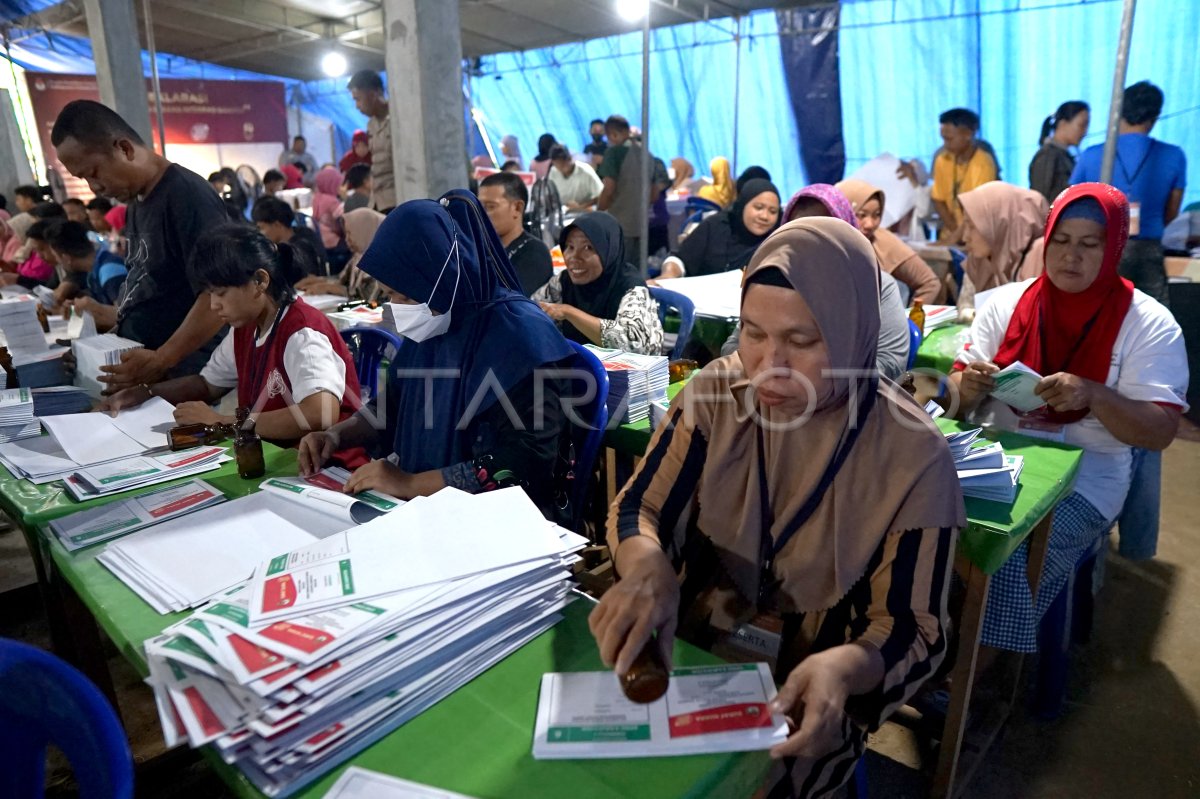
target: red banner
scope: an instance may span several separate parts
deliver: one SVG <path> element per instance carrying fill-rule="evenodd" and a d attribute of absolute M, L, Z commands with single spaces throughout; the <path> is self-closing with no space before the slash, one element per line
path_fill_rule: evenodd
<path fill-rule="evenodd" d="M 269 81 L 237 81 L 190 79 L 160 79 L 166 140 L 168 144 L 278 143 L 282 148 L 287 142 L 287 125 L 284 83 Z M 26 72 L 29 94 L 46 160 L 52 163 L 56 160 L 50 138 L 54 122 L 63 106 L 76 99 L 100 100 L 96 76 Z M 151 129 L 156 131 L 155 103 L 151 82 L 147 78 L 147 88 L 151 117 Z"/>

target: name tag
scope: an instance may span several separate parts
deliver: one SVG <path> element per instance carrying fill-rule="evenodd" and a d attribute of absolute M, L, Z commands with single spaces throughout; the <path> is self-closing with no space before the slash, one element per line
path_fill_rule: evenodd
<path fill-rule="evenodd" d="M 1140 234 L 1140 202 L 1130 202 L 1129 215 L 1129 235 L 1134 238 Z"/>
<path fill-rule="evenodd" d="M 1017 427 L 1020 433 L 1037 438 L 1061 443 L 1065 443 L 1065 425 L 1051 423 L 1046 421 L 1034 419 L 1019 419 Z"/>

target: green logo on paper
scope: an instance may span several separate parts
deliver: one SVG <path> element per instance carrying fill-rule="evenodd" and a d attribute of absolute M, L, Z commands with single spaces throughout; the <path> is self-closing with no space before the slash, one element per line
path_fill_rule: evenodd
<path fill-rule="evenodd" d="M 343 595 L 351 595 L 354 591 L 354 587 L 353 583 L 351 562 L 348 558 L 339 562 L 339 567 L 341 579 Z"/>
<path fill-rule="evenodd" d="M 305 489 L 298 485 L 277 480 L 268 480 L 268 485 L 280 488 L 282 488 L 297 494 L 303 493 Z"/>
<path fill-rule="evenodd" d="M 349 607 L 359 610 L 371 613 L 375 615 L 380 615 L 386 612 L 384 609 L 365 603 L 354 603 Z"/>
<path fill-rule="evenodd" d="M 651 734 L 650 725 L 612 725 L 588 727 L 551 727 L 548 731 L 546 740 L 550 743 L 575 743 L 584 742 L 593 743 L 631 741 L 643 741 L 650 740 Z"/>
<path fill-rule="evenodd" d="M 288 555 L 285 554 L 272 559 L 269 563 L 266 575 L 272 575 L 284 571 L 288 561 Z"/>

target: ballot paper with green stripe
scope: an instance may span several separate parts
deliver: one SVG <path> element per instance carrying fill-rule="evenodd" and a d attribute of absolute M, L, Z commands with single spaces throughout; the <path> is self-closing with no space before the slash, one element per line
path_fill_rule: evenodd
<path fill-rule="evenodd" d="M 226 498 L 222 493 L 203 480 L 195 479 L 179 485 L 160 488 L 124 501 L 82 511 L 52 521 L 49 526 L 67 551 L 73 551 L 122 536 L 158 523 L 224 502 Z"/>

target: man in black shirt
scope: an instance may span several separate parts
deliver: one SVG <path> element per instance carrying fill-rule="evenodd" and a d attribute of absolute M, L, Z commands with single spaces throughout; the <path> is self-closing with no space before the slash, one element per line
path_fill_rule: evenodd
<path fill-rule="evenodd" d="M 260 232 L 275 244 L 287 243 L 293 247 L 296 261 L 307 275 L 325 277 L 330 275 L 326 251 L 316 232 L 302 224 L 297 224 L 294 212 L 286 202 L 274 197 L 263 197 L 255 202 L 251 214 L 253 220 Z"/>
<path fill-rule="evenodd" d="M 552 260 L 547 245 L 525 231 L 522 222 L 529 195 L 524 183 L 517 174 L 501 172 L 487 177 L 480 183 L 478 196 L 503 245 L 521 284 L 519 288 L 527 297 L 551 279 L 553 271 Z"/>
<path fill-rule="evenodd" d="M 603 161 L 608 145 L 605 139 L 605 121 L 600 119 L 593 119 L 589 126 L 589 133 L 592 141 L 585 145 L 584 153 L 588 155 L 593 168 L 598 167 Z"/>
<path fill-rule="evenodd" d="M 118 335 L 141 342 L 145 348 L 125 352 L 119 365 L 101 367 L 109 392 L 159 381 L 165 378 L 198 373 L 215 347 L 223 323 L 210 307 L 209 294 L 188 282 L 186 266 L 198 236 L 228 220 L 223 203 L 204 178 L 157 155 L 117 113 L 95 101 L 79 100 L 69 103 L 58 116 L 50 138 L 59 159 L 74 176 L 85 179 L 94 193 L 128 203 L 127 222 L 123 234 L 127 241 L 128 279 L 118 307 Z"/>

